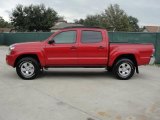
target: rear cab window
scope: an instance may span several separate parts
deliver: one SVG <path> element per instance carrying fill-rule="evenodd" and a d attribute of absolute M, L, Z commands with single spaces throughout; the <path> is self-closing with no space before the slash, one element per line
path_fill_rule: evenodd
<path fill-rule="evenodd" d="M 102 42 L 103 39 L 101 31 L 97 31 L 87 30 L 83 30 L 81 36 L 81 43 L 98 43 Z"/>

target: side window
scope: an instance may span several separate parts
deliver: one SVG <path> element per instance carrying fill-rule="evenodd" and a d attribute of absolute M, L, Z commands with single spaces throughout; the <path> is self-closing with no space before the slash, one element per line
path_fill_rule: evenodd
<path fill-rule="evenodd" d="M 101 32 L 95 31 L 82 31 L 82 37 L 81 42 L 84 43 L 98 43 L 102 41 L 102 36 Z"/>
<path fill-rule="evenodd" d="M 56 42 L 54 43 L 61 44 L 66 44 L 75 43 L 76 41 L 76 31 L 66 31 L 68 32 L 64 32 L 60 33 L 53 38 L 53 40 Z"/>

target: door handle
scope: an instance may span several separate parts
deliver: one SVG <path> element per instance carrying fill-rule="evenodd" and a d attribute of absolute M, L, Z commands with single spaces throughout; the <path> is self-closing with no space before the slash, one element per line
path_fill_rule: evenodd
<path fill-rule="evenodd" d="M 104 49 L 106 47 L 100 46 L 99 45 L 98 49 Z"/>
<path fill-rule="evenodd" d="M 73 46 L 70 48 L 73 50 L 78 48 L 74 46 Z"/>

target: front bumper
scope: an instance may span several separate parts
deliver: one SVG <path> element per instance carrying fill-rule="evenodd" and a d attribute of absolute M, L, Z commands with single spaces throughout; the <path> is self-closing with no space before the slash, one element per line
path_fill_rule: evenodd
<path fill-rule="evenodd" d="M 14 67 L 14 65 L 15 57 L 12 55 L 6 55 L 6 63 L 11 66 Z"/>

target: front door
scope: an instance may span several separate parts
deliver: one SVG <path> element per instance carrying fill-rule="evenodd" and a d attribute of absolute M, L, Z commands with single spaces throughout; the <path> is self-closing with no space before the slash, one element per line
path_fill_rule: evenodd
<path fill-rule="evenodd" d="M 46 65 L 51 66 L 71 66 L 77 64 L 77 36 L 76 38 L 77 34 L 77 31 L 73 30 L 74 31 L 64 31 L 59 33 L 52 38 L 52 39 L 54 42 L 55 43 L 51 44 L 46 43 L 45 51 L 46 57 Z"/>

